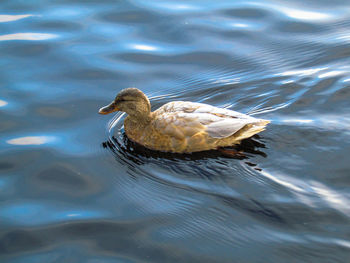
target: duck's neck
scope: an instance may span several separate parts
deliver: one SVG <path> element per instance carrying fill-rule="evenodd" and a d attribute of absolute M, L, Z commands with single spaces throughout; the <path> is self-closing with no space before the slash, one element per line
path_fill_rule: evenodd
<path fill-rule="evenodd" d="M 151 108 L 151 104 L 146 96 L 143 100 L 139 100 L 134 103 L 127 108 L 126 112 L 130 117 L 130 119 L 134 122 L 142 124 L 146 124 L 150 122 L 152 118 Z"/>
<path fill-rule="evenodd" d="M 151 113 L 153 112 L 149 112 L 142 114 L 128 115 L 128 120 L 134 123 L 139 126 L 145 126 L 151 122 L 153 114 Z"/>

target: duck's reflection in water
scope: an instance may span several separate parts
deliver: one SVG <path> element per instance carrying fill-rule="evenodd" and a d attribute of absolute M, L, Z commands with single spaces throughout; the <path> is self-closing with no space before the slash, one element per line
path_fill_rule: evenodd
<path fill-rule="evenodd" d="M 251 138 L 243 140 L 239 145 L 224 148 L 220 150 L 214 150 L 190 153 L 182 153 L 184 154 L 165 152 L 155 151 L 147 148 L 128 139 L 124 132 L 121 132 L 118 137 L 113 136 L 108 140 L 102 143 L 103 147 L 108 149 L 120 160 L 121 158 L 129 160 L 137 164 L 142 164 L 155 160 L 182 161 L 198 161 L 212 159 L 231 159 L 246 160 L 246 164 L 257 170 L 261 170 L 256 164 L 247 160 L 252 157 L 258 155 L 263 157 L 267 157 L 266 153 L 261 150 L 266 148 L 259 135 L 255 135 Z M 238 154 L 231 154 L 236 153 Z"/>

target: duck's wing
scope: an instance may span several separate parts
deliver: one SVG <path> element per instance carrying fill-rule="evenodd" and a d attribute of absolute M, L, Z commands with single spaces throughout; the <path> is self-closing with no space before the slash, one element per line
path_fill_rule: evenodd
<path fill-rule="evenodd" d="M 154 112 L 157 116 L 154 123 L 155 126 L 158 130 L 175 137 L 186 137 L 205 132 L 212 138 L 225 138 L 237 133 L 239 140 L 250 137 L 255 134 L 263 130 L 269 121 L 252 117 L 235 111 L 216 107 L 210 105 L 199 103 L 177 101 L 166 104 Z"/>

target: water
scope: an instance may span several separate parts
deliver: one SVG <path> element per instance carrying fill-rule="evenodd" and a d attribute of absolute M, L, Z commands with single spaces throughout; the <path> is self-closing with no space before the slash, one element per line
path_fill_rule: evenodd
<path fill-rule="evenodd" d="M 350 167 L 349 163 L 350 145 L 350 3 L 343 1 L 131 1 L 98 0 L 36 1 L 3 0 L 0 4 L 0 175 L 0 261 L 20 263 L 45 262 L 325 262 L 350 262 Z M 146 150 L 128 141 L 122 129 L 122 114 L 102 116 L 97 114 L 99 108 L 112 100 L 118 91 L 131 85 L 142 90 L 150 97 L 154 109 L 171 100 L 188 100 L 207 103 L 272 120 L 266 131 L 244 142 L 239 148 L 245 152 L 246 158 L 228 158 L 214 151 L 189 155 L 163 154 Z"/>

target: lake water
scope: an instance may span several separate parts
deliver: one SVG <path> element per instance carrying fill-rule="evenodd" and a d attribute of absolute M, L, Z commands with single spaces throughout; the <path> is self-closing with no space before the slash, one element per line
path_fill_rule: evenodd
<path fill-rule="evenodd" d="M 246 1 L 165 1 L 65 0 L 41 1 L 1 0 L 0 8 L 0 262 L 18 263 L 99 262 L 239 262 L 323 263 L 350 262 L 350 2 L 344 0 Z M 171 100 L 187 100 L 215 105 L 272 120 L 266 131 L 251 139 L 245 140 L 239 148 L 245 152 L 245 158 L 229 158 L 213 151 L 188 155 L 167 154 L 149 151 L 128 141 L 123 131 L 121 114 L 102 116 L 97 113 L 100 107 L 110 102 L 119 91 L 127 87 L 138 87 L 149 96 L 154 109 Z"/>

